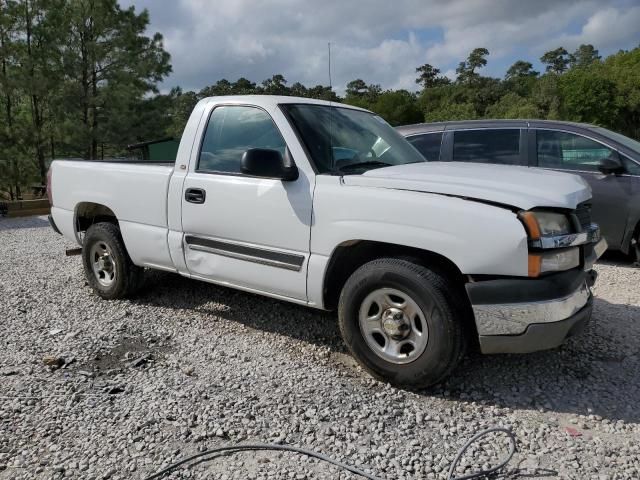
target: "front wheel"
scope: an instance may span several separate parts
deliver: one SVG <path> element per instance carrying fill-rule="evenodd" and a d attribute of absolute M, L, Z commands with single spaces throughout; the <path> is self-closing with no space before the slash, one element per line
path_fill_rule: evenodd
<path fill-rule="evenodd" d="M 465 343 L 462 326 L 464 311 L 463 301 L 449 279 L 435 271 L 403 259 L 384 258 L 369 262 L 354 272 L 344 286 L 339 303 L 339 319 L 341 331 L 346 344 L 356 359 L 375 377 L 398 385 L 429 386 L 439 382 L 449 375 L 463 356 Z"/>
<path fill-rule="evenodd" d="M 119 228 L 111 223 L 102 222 L 91 225 L 86 233 L 83 244 L 82 256 L 85 275 L 89 284 L 99 296 L 105 299 L 117 299 L 126 297 L 134 293 L 140 285 L 143 270 L 132 263 L 123 243 Z"/>

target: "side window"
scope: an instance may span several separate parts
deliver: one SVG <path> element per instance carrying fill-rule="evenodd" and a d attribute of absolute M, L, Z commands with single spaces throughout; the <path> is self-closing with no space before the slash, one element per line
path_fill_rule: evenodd
<path fill-rule="evenodd" d="M 522 163 L 520 156 L 520 129 L 483 129 L 481 130 L 457 131 L 454 134 L 453 161 L 484 163 L 490 163 L 510 165 L 521 165 Z"/>
<path fill-rule="evenodd" d="M 439 132 L 437 133 L 431 133 L 427 134 L 413 135 L 406 139 L 424 156 L 427 161 L 439 161 L 440 157 L 440 151 L 443 133 Z"/>
<path fill-rule="evenodd" d="M 601 161 L 609 157 L 617 157 L 617 152 L 593 140 L 571 133 L 547 130 L 537 130 L 536 139 L 538 166 L 540 167 L 597 172 Z"/>
<path fill-rule="evenodd" d="M 231 173 L 241 173 L 241 158 L 245 151 L 252 148 L 261 148 L 279 150 L 284 156 L 286 147 L 284 140 L 269 115 L 259 108 L 242 106 L 221 106 L 214 109 L 209 119 L 200 153 L 197 167 L 197 171 L 205 171 Z"/>
<path fill-rule="evenodd" d="M 620 155 L 620 159 L 621 159 L 627 173 L 631 175 L 640 176 L 640 164 L 639 164 L 623 155 Z"/>

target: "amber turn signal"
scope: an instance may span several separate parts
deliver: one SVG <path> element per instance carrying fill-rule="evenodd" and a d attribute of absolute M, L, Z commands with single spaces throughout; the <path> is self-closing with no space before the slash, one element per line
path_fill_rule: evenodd
<path fill-rule="evenodd" d="M 521 220 L 524 224 L 529 236 L 529 240 L 538 240 L 541 236 L 540 228 L 538 222 L 537 218 L 533 212 L 528 211 L 526 212 L 521 212 L 519 216 Z"/>
<path fill-rule="evenodd" d="M 540 275 L 542 267 L 542 255 L 530 254 L 528 256 L 528 277 L 537 277 Z"/>

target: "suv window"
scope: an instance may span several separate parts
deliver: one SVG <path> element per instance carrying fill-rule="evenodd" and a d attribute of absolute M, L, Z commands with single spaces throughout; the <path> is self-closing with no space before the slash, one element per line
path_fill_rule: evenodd
<path fill-rule="evenodd" d="M 484 163 L 490 163 L 510 165 L 521 165 L 522 163 L 520 156 L 520 129 L 483 129 L 481 130 L 457 131 L 454 134 L 453 161 Z"/>
<path fill-rule="evenodd" d="M 241 158 L 246 150 L 254 148 L 261 148 L 278 150 L 284 156 L 286 147 L 284 140 L 269 115 L 259 108 L 243 106 L 221 106 L 214 109 L 209 119 L 201 149 L 197 169 L 199 171 L 205 171 L 231 173 L 241 173 Z"/>
<path fill-rule="evenodd" d="M 441 132 L 414 135 L 407 137 L 407 140 L 424 156 L 427 161 L 439 161 L 440 157 L 440 151 L 443 133 Z"/>
<path fill-rule="evenodd" d="M 538 166 L 541 167 L 572 170 L 591 171 L 597 172 L 601 161 L 609 157 L 617 157 L 617 153 L 613 150 L 600 143 L 585 137 L 572 133 L 548 130 L 537 130 L 536 137 Z"/>

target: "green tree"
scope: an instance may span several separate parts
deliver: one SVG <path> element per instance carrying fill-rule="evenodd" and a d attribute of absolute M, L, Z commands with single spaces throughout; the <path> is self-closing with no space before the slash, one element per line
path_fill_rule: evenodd
<path fill-rule="evenodd" d="M 616 103 L 616 86 L 612 81 L 600 75 L 599 68 L 587 68 L 571 69 L 559 79 L 559 91 L 561 98 L 560 112 L 563 119 L 597 124 L 605 126 L 613 126 L 618 110 Z"/>
<path fill-rule="evenodd" d="M 288 87 L 286 86 L 287 82 L 283 75 L 279 74 L 275 74 L 269 79 L 264 80 L 262 83 L 263 92 L 260 92 L 269 95 L 289 95 L 290 93 Z"/>
<path fill-rule="evenodd" d="M 487 62 L 486 56 L 490 54 L 487 48 L 475 48 L 469 55 L 466 61 L 460 62 L 456 70 L 458 82 L 465 83 L 471 82 L 480 77 L 476 70 L 486 66 Z"/>
<path fill-rule="evenodd" d="M 20 67 L 19 38 L 22 30 L 19 20 L 19 6 L 18 2 L 7 0 L 0 0 L 0 98 L 1 102 L 0 123 L 0 187 L 7 190 L 11 199 L 22 198 L 22 187 L 30 180 L 31 166 L 27 156 L 22 150 L 25 146 L 26 130 L 25 119 L 26 99 L 20 89 Z"/>
<path fill-rule="evenodd" d="M 567 70 L 569 63 L 568 52 L 562 46 L 553 50 L 546 52 L 540 59 L 541 62 L 546 65 L 546 72 L 550 73 L 561 74 Z"/>
<path fill-rule="evenodd" d="M 366 83 L 361 79 L 356 79 L 347 83 L 346 88 L 346 93 L 347 97 L 356 97 L 363 96 L 367 91 L 368 87 Z"/>
<path fill-rule="evenodd" d="M 582 44 L 571 54 L 569 54 L 569 63 L 572 68 L 579 67 L 586 67 L 591 65 L 601 60 L 598 50 L 594 48 L 594 46 L 590 44 Z"/>
<path fill-rule="evenodd" d="M 622 51 L 610 56 L 603 62 L 601 70 L 603 76 L 614 83 L 616 87 L 616 103 L 618 107 L 617 116 L 612 125 L 619 131 L 636 139 L 640 139 L 640 46 L 630 51 Z"/>
<path fill-rule="evenodd" d="M 22 0 L 17 10 L 23 34 L 19 44 L 21 65 L 19 79 L 23 91 L 29 100 L 31 123 L 29 135 L 32 140 L 40 183 L 45 185 L 47 166 L 46 161 L 48 146 L 53 135 L 52 126 L 54 121 L 51 102 L 63 78 L 63 71 L 60 52 L 63 48 L 66 29 L 65 4 L 63 0 Z"/>
<path fill-rule="evenodd" d="M 449 78 L 440 75 L 440 69 L 436 68 L 429 64 L 425 64 L 421 66 L 416 68 L 416 72 L 420 76 L 414 81 L 425 89 L 448 84 L 450 82 Z"/>
<path fill-rule="evenodd" d="M 540 118 L 542 113 L 540 109 L 530 100 L 520 96 L 512 91 L 503 96 L 495 103 L 489 106 L 486 111 L 486 117 L 500 119 L 531 119 Z"/>
<path fill-rule="evenodd" d="M 157 91 L 156 84 L 164 78 L 171 70 L 169 54 L 163 49 L 162 37 L 158 32 L 151 37 L 144 35 L 149 23 L 148 11 L 144 10 L 137 15 L 133 6 L 123 11 L 115 0 L 72 0 L 67 3 L 66 15 L 70 23 L 68 43 L 64 51 L 65 69 L 67 73 L 65 113 L 81 119 L 81 126 L 71 125 L 74 144 L 80 146 L 83 155 L 91 159 L 98 158 L 98 147 L 106 131 L 114 127 L 113 123 L 108 120 L 114 118 L 114 111 L 141 100 L 146 94 Z M 128 138 L 120 140 L 125 146 Z M 132 123 L 137 120 L 130 118 Z"/>
<path fill-rule="evenodd" d="M 514 64 L 510 66 L 506 73 L 505 78 L 507 80 L 518 78 L 527 77 L 535 77 L 539 75 L 539 72 L 533 70 L 533 65 L 529 62 L 521 60 L 517 60 Z"/>
<path fill-rule="evenodd" d="M 389 123 L 394 126 L 416 123 L 422 121 L 423 116 L 416 102 L 416 95 L 405 90 L 388 90 L 378 94 L 376 100 L 368 107 L 374 112 L 378 114 L 382 117 Z"/>
<path fill-rule="evenodd" d="M 233 83 L 232 90 L 234 94 L 251 94 L 256 93 L 256 84 L 243 77 L 241 77 Z"/>

